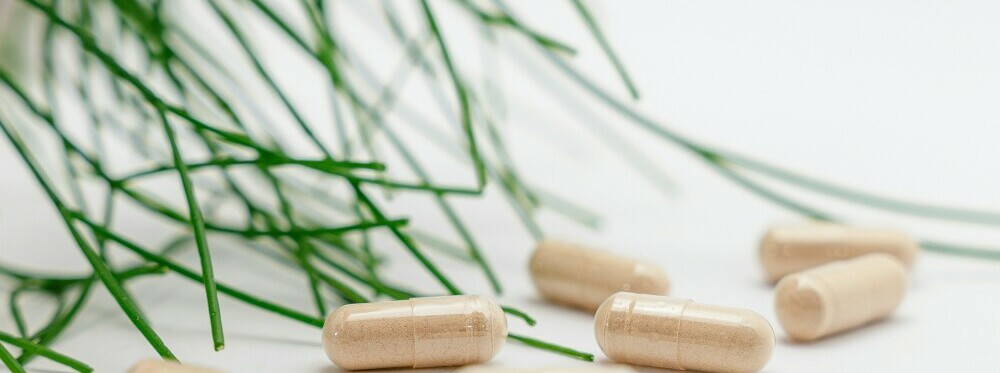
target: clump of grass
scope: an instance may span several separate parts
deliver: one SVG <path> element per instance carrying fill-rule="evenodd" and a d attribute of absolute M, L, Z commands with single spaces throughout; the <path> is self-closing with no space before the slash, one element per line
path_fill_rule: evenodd
<path fill-rule="evenodd" d="M 38 72 L 13 74 L 7 69 L 14 63 L 0 58 L 0 93 L 12 99 L 0 102 L 0 129 L 43 190 L 93 271 L 88 276 L 70 277 L 24 271 L 0 262 L 0 275 L 15 283 L 8 305 L 18 334 L 0 333 L 0 359 L 11 371 L 23 371 L 23 365 L 38 355 L 79 371 L 91 371 L 88 366 L 47 348 L 76 319 L 97 283 L 107 288 L 123 312 L 161 357 L 175 359 L 123 284 L 138 278 L 174 273 L 204 288 L 214 349 L 225 348 L 224 319 L 217 304 L 220 294 L 288 319 L 320 328 L 330 305 L 464 291 L 436 263 L 435 255 L 446 255 L 478 266 L 496 294 L 502 292 L 502 282 L 481 246 L 452 203 L 453 197 L 479 197 L 489 185 L 498 186 L 528 233 L 538 240 L 546 235 L 534 216 L 544 208 L 589 227 L 596 227 L 599 217 L 558 194 L 525 181 L 508 153 L 498 123 L 496 103 L 487 92 L 467 83 L 437 8 L 452 5 L 477 22 L 485 43 L 494 47 L 494 32 L 511 32 L 535 45 L 565 76 L 630 121 L 673 145 L 686 149 L 729 180 L 770 201 L 816 219 L 835 219 L 817 207 L 797 202 L 745 176 L 751 173 L 851 202 L 898 213 L 979 224 L 1000 225 L 1000 214 L 899 201 L 823 182 L 761 161 L 695 142 L 647 118 L 579 73 L 568 61 L 576 49 L 529 26 L 500 0 L 488 5 L 468 0 L 406 4 L 419 26 L 407 29 L 401 11 L 389 0 L 378 3 L 385 25 L 402 52 L 403 59 L 387 84 L 368 70 L 331 26 L 336 16 L 324 0 L 284 1 L 283 8 L 262 0 L 234 1 L 206 0 L 206 9 L 225 33 L 207 36 L 186 24 L 183 12 L 160 0 L 67 1 L 19 0 L 27 12 L 41 19 L 39 41 Z M 306 280 L 315 311 L 295 310 L 215 279 L 209 236 L 235 239 L 250 252 L 296 269 Z M 333 123 L 317 121 L 295 102 L 246 31 L 261 24 L 285 40 L 322 73 L 330 98 Z M 417 114 L 406 116 L 420 139 L 402 137 L 386 117 L 408 105 L 398 100 L 403 85 L 416 74 L 435 82 L 428 87 L 453 126 L 448 134 Z M 408 226 L 409 219 L 389 212 L 376 194 L 419 193 L 432 197 L 453 231 L 456 243 L 442 232 L 424 232 Z M 373 243 L 373 234 L 387 234 L 441 286 L 439 290 L 416 291 L 394 283 L 380 273 L 385 251 Z M 163 247 L 121 233 L 114 206 L 125 203 L 186 230 Z M 412 146 L 421 139 L 468 165 L 469 182 L 458 186 L 438 183 Z M 639 91 L 583 1 L 568 2 L 609 60 L 633 99 Z M 18 299 L 29 292 L 49 295 L 56 307 L 51 319 L 35 331 L 26 326 Z M 147 179 L 176 174 L 184 203 L 178 207 L 143 186 Z M 39 162 L 41 147 L 27 145 L 20 131 L 43 132 L 58 144 L 57 166 Z M 594 355 L 518 334 L 508 338 L 532 347 L 590 361 Z M 995 251 L 925 241 L 926 250 L 1000 260 Z M 73 130 L 62 100 L 83 108 L 85 135 Z M 191 269 L 173 258 L 177 251 L 192 246 L 196 250 L 200 267 Z M 209 44 L 229 43 L 240 55 L 219 56 Z M 503 311 L 534 326 L 533 317 L 507 305 Z M 125 149 L 139 160 L 128 162 L 109 154 L 110 148 Z M 276 121 L 256 108 L 277 107 L 288 120 Z M 129 252 L 133 265 L 116 265 L 110 258 Z M 300 136 L 309 149 L 289 145 L 288 135 Z M 84 188 L 103 191 L 99 202 L 86 198 Z M 633 166 L 647 171 L 649 162 L 633 155 Z M 323 141 L 320 130 L 337 133 L 336 141 Z M 247 93 L 251 86 L 264 89 L 259 96 Z M 16 358 L 3 344 L 21 349 Z M 409 171 L 411 179 L 400 178 L 396 170 Z M 402 160 L 393 163 L 387 152 Z"/>

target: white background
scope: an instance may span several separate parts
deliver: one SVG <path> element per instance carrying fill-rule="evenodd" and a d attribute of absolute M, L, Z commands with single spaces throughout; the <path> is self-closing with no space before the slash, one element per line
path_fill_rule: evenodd
<path fill-rule="evenodd" d="M 759 157 L 828 180 L 899 198 L 1000 211 L 1000 104 L 1000 3 L 983 1 L 766 1 L 602 1 L 593 3 L 600 22 L 643 94 L 636 107 L 672 128 L 706 142 Z M 999 371 L 1000 264 L 928 254 L 919 257 L 905 301 L 888 321 L 804 346 L 787 341 L 774 317 L 772 288 L 764 282 L 756 257 L 756 242 L 771 223 L 799 221 L 799 217 L 764 201 L 723 179 L 694 157 L 639 130 L 630 122 L 604 108 L 526 48 L 514 49 L 499 63 L 508 104 L 507 141 L 526 178 L 590 207 L 604 218 L 600 231 L 589 231 L 550 213 L 539 216 L 547 235 L 614 250 L 661 264 L 672 278 L 672 295 L 755 310 L 772 322 L 779 341 L 766 372 L 910 371 Z M 201 287 L 169 274 L 130 285 L 159 333 L 182 360 L 238 372 L 336 372 L 321 350 L 318 331 L 223 298 L 227 348 L 213 353 Z M 511 318 L 511 330 L 592 352 L 606 362 L 593 337 L 591 316 L 540 302 L 524 268 L 533 244 L 494 185 L 483 200 L 454 199 L 507 287 L 500 302 L 525 309 L 540 321 L 533 329 Z M 83 274 L 86 265 L 48 203 L 6 142 L 0 142 L 0 261 L 25 267 Z M 123 372 L 134 360 L 154 355 L 103 289 L 98 288 L 89 307 L 53 348 L 90 363 L 101 372 Z M 312 309 L 302 278 L 223 242 L 214 248 L 218 278 L 303 310 Z M 565 2 L 514 3 L 527 23 L 569 42 L 581 50 L 574 63 L 620 97 L 626 94 L 610 67 Z M 804 194 L 794 194 L 858 223 L 904 229 L 916 236 L 1000 248 L 998 228 L 900 217 Z M 669 192 L 654 187 L 603 141 L 608 130 L 620 134 L 656 163 L 656 167 L 673 182 Z M 521 367 L 583 366 L 577 361 L 510 343 L 491 364 Z M 394 245 L 381 251 L 394 257 L 391 277 L 431 293 L 441 290 Z M 489 293 L 485 281 L 474 268 L 436 257 L 467 292 Z M 388 204 L 395 215 L 421 214 L 434 208 L 429 199 L 403 196 Z M 372 16 L 355 1 L 344 7 L 342 33 Z M 447 32 L 460 35 L 467 22 L 445 2 L 432 2 L 457 23 Z M 126 222 L 133 232 L 159 238 L 157 226 L 137 219 Z M 431 217 L 413 223 L 422 228 L 450 233 L 443 219 Z M 471 179 L 463 166 L 441 177 L 461 183 Z M 292 87 L 309 90 L 309 79 L 287 71 Z M 40 371 L 61 371 L 59 366 L 39 359 L 28 367 Z M 474 49 L 459 58 L 470 71 L 479 62 Z M 0 310 L 0 329 L 12 330 L 6 307 Z M 502 31 L 503 41 L 522 46 L 518 36 Z M 356 37 L 382 41 L 359 30 Z"/>

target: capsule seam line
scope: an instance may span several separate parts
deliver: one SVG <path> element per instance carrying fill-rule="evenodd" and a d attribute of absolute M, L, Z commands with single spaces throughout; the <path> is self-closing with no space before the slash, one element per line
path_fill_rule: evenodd
<path fill-rule="evenodd" d="M 490 357 L 486 358 L 488 359 L 495 355 L 497 351 L 496 348 L 496 343 L 494 335 L 496 331 L 496 326 L 495 322 L 498 315 L 495 315 L 496 309 L 491 304 L 487 304 L 487 308 L 489 309 L 489 318 L 488 316 L 490 326 L 489 331 L 489 339 L 491 348 L 490 351 Z M 504 317 L 506 315 L 499 315 Z"/>
<path fill-rule="evenodd" d="M 631 323 L 637 301 L 635 299 L 631 299 L 628 308 L 624 322 L 624 335 L 628 336 L 631 335 Z M 617 342 L 610 345 L 614 345 L 617 346 Z"/>
<path fill-rule="evenodd" d="M 417 368 L 417 361 L 418 357 L 417 352 L 417 347 L 418 341 L 417 330 L 418 326 L 415 314 L 415 306 L 413 300 L 409 299 L 407 301 L 411 310 L 410 315 L 410 320 L 412 339 L 412 368 L 415 369 Z"/>
<path fill-rule="evenodd" d="M 688 305 L 694 301 L 691 300 L 686 300 L 682 306 L 677 319 L 678 320 L 678 324 L 675 337 L 675 344 L 674 344 L 677 369 L 682 371 L 686 370 L 682 363 L 682 358 L 680 348 L 680 338 L 681 330 L 683 326 L 684 314 Z"/>
<path fill-rule="evenodd" d="M 481 350 L 481 346 L 477 343 L 474 343 L 474 328 L 475 330 L 474 320 L 471 302 L 466 301 L 464 304 L 464 312 L 466 339 L 468 344 L 463 355 L 463 365 L 472 362 L 470 356 L 473 352 L 472 346 L 474 345 L 477 350 Z M 480 302 L 480 298 L 475 300 L 476 306 Z"/>

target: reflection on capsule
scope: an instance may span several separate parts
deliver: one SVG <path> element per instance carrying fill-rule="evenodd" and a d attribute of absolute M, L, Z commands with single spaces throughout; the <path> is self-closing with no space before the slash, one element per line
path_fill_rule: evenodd
<path fill-rule="evenodd" d="M 635 373 L 636 371 L 628 366 L 620 365 L 598 365 L 587 367 L 559 368 L 526 369 L 483 366 L 473 366 L 464 368 L 458 371 L 460 373 Z"/>
<path fill-rule="evenodd" d="M 786 275 L 834 261 L 846 259 L 879 252 L 894 256 L 908 267 L 912 265 L 919 250 L 917 242 L 904 233 L 892 230 L 854 227 L 850 227 L 831 223 L 811 223 L 772 227 L 761 239 L 759 252 L 760 260 L 769 281 L 776 282 Z"/>
<path fill-rule="evenodd" d="M 620 292 L 607 299 L 600 307 L 595 316 L 595 331 L 599 346 L 609 358 L 617 362 L 651 366 L 671 369 L 726 373 L 758 372 L 767 364 L 772 353 L 775 341 L 772 327 L 761 315 L 748 310 L 718 306 L 697 304 L 687 299 Z"/>
<path fill-rule="evenodd" d="M 637 293 L 663 295 L 668 293 L 669 285 L 666 275 L 657 265 L 617 255 L 607 251 L 592 249 L 568 243 L 550 240 L 540 242 L 530 260 L 530 273 L 535 286 L 543 297 L 551 301 L 591 311 L 595 311 L 606 298 L 619 291 L 627 291 Z"/>
<path fill-rule="evenodd" d="M 138 362 L 129 369 L 127 373 L 223 373 L 220 371 L 206 368 L 187 365 L 183 365 L 175 361 L 167 361 L 155 359 L 147 359 Z"/>
<path fill-rule="evenodd" d="M 791 338 L 801 341 L 810 341 L 853 328 L 889 315 L 900 304 L 905 291 L 907 278 L 903 264 L 893 257 L 879 253 L 843 261 L 835 262 L 784 277 L 777 286 L 775 302 L 777 317 L 782 327 Z"/>
<path fill-rule="evenodd" d="M 500 350 L 505 340 L 507 331 L 506 319 L 501 308 L 490 300 L 479 296 L 448 296 L 444 297 L 413 298 L 409 300 L 345 305 L 333 312 L 326 320 L 323 331 L 323 342 L 325 351 L 330 360 L 341 368 L 352 370 L 403 367 L 418 368 L 462 365 L 480 363 L 492 359 Z"/>

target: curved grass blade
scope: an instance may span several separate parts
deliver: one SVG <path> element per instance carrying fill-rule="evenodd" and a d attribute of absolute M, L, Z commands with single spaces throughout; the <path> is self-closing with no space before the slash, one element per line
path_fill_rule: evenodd
<path fill-rule="evenodd" d="M 514 340 L 529 346 L 550 351 L 568 356 L 588 362 L 593 362 L 594 358 L 593 354 L 588 353 L 561 346 L 513 333 L 508 333 L 508 339 Z"/>

